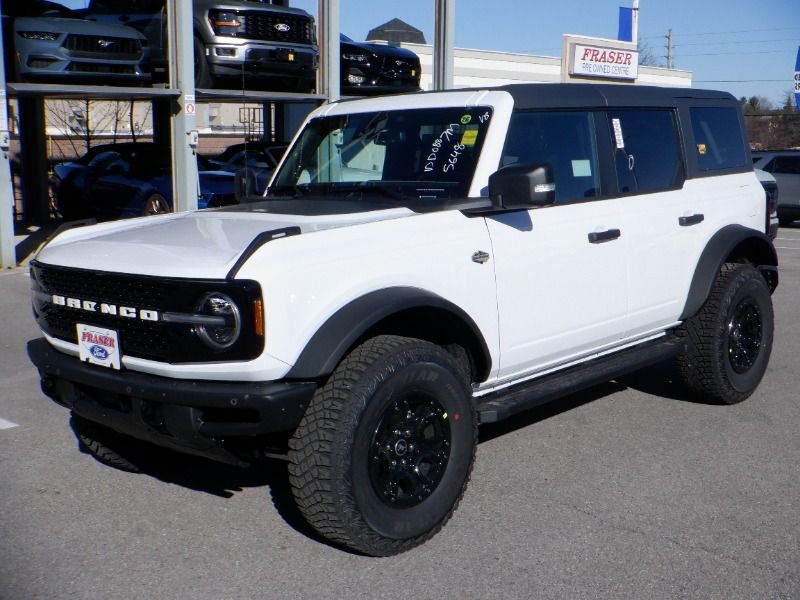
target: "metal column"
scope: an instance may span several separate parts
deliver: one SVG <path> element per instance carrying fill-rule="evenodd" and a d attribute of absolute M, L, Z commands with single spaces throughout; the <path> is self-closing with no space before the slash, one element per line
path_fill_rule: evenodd
<path fill-rule="evenodd" d="M 434 0 L 434 9 L 435 13 L 434 22 L 433 75 L 433 88 L 436 90 L 451 89 L 453 85 L 455 8 L 455 0 Z"/>
<path fill-rule="evenodd" d="M 42 224 L 46 223 L 50 218 L 48 187 L 48 164 L 46 140 L 46 125 L 44 99 L 41 95 L 34 96 L 23 96 L 18 98 L 22 187 L 22 195 L 24 202 L 24 212 L 23 217 L 26 222 L 32 222 Z"/>
<path fill-rule="evenodd" d="M 321 87 L 320 92 L 325 95 L 330 102 L 338 100 L 341 94 L 340 89 L 340 0 L 318 0 L 319 50 L 320 54 L 319 82 Z"/>
<path fill-rule="evenodd" d="M 170 87 L 180 90 L 179 109 L 172 119 L 171 135 L 172 161 L 172 184 L 173 206 L 176 212 L 197 209 L 199 188 L 196 157 L 195 153 L 198 141 L 198 133 L 196 127 L 196 103 L 194 77 L 194 46 L 192 2 L 184 0 L 169 0 L 167 4 L 170 61 Z"/>
<path fill-rule="evenodd" d="M 4 60 L 0 60 L 0 268 L 11 268 L 16 266 L 16 262 L 14 238 L 14 193 L 12 188 L 11 171 L 9 152 L 10 135 L 8 129 L 7 103 L 6 84 L 4 66 Z M 2 31 L 0 28 L 0 48 L 5 49 L 2 38 Z M 2 59 L 3 52 L 0 52 L 0 59 Z"/>

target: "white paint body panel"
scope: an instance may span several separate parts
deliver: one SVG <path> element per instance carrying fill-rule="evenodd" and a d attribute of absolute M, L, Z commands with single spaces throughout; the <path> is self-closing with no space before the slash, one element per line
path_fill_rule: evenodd
<path fill-rule="evenodd" d="M 461 308 L 477 325 L 489 350 L 492 368 L 488 378 L 476 391 L 477 395 L 660 335 L 679 321 L 697 261 L 711 236 L 729 223 L 764 230 L 764 192 L 752 172 L 686 181 L 682 190 L 553 206 L 486 216 L 469 216 L 457 210 L 418 214 L 406 208 L 338 215 L 306 216 L 247 211 L 213 210 L 131 220 L 64 231 L 37 256 L 42 263 L 104 271 L 154 276 L 223 279 L 258 233 L 298 225 L 302 234 L 271 241 L 258 248 L 239 269 L 236 278 L 257 280 L 263 291 L 266 331 L 265 352 L 248 362 L 175 365 L 123 356 L 123 364 L 127 369 L 182 379 L 266 381 L 285 377 L 312 337 L 332 314 L 370 292 L 396 287 L 413 287 L 433 293 Z M 310 115 L 446 106 L 493 106 L 493 115 L 468 193 L 472 197 L 487 196 L 488 177 L 497 170 L 513 105 L 510 94 L 500 91 L 468 91 L 368 99 L 323 106 Z M 619 228 L 620 238 L 601 244 L 589 244 L 588 234 Z M 679 217 L 703 213 L 703 223 L 681 228 Z M 77 346 L 47 337 L 61 351 L 77 355 Z M 490 260 L 482 265 L 471 259 L 475 252 L 489 253 Z"/>

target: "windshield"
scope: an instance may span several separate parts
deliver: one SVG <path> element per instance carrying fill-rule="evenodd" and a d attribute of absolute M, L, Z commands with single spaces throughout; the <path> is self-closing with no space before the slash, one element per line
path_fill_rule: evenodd
<path fill-rule="evenodd" d="M 270 195 L 328 194 L 358 191 L 386 195 L 397 199 L 462 198 L 467 195 L 492 112 L 490 107 L 456 108 L 458 107 L 373 112 L 321 117 L 310 121 L 292 147 L 282 167 L 269 191 Z"/>

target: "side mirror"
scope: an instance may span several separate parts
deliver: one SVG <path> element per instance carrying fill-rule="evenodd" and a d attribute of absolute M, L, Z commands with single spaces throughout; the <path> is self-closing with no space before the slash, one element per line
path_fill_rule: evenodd
<path fill-rule="evenodd" d="M 489 177 L 489 194 L 493 207 L 497 209 L 522 209 L 548 205 L 555 203 L 555 180 L 552 167 L 548 164 L 516 164 L 503 167 Z"/>

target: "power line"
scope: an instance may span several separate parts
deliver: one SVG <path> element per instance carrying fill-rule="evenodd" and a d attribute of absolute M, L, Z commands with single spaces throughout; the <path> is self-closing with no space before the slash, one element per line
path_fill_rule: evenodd
<path fill-rule="evenodd" d="M 787 42 L 798 42 L 798 38 L 787 38 L 783 39 L 761 40 L 738 40 L 732 41 L 710 42 L 699 42 L 675 44 L 674 47 L 697 46 L 729 45 L 738 45 L 747 44 L 764 43 Z"/>
<path fill-rule="evenodd" d="M 744 52 L 731 51 L 733 52 L 700 53 L 688 54 L 683 54 L 679 56 L 682 58 L 688 57 L 709 56 L 717 56 L 736 55 L 740 55 Z M 745 53 L 749 55 L 758 54 L 785 54 L 788 50 L 770 50 L 766 51 L 754 51 L 756 52 L 749 51 Z"/>
<path fill-rule="evenodd" d="M 785 82 L 787 79 L 755 79 L 743 80 L 745 79 L 737 80 L 702 80 L 696 79 L 692 81 L 695 83 L 776 83 Z"/>
<path fill-rule="evenodd" d="M 786 28 L 753 29 L 733 31 L 713 32 L 689 33 L 682 33 L 674 34 L 674 36 L 684 37 L 697 36 L 719 35 L 738 34 L 744 33 L 765 32 L 790 31 L 800 30 L 800 27 L 790 27 Z M 656 35 L 654 36 L 649 36 L 643 37 L 640 39 L 659 39 L 664 36 Z"/>

